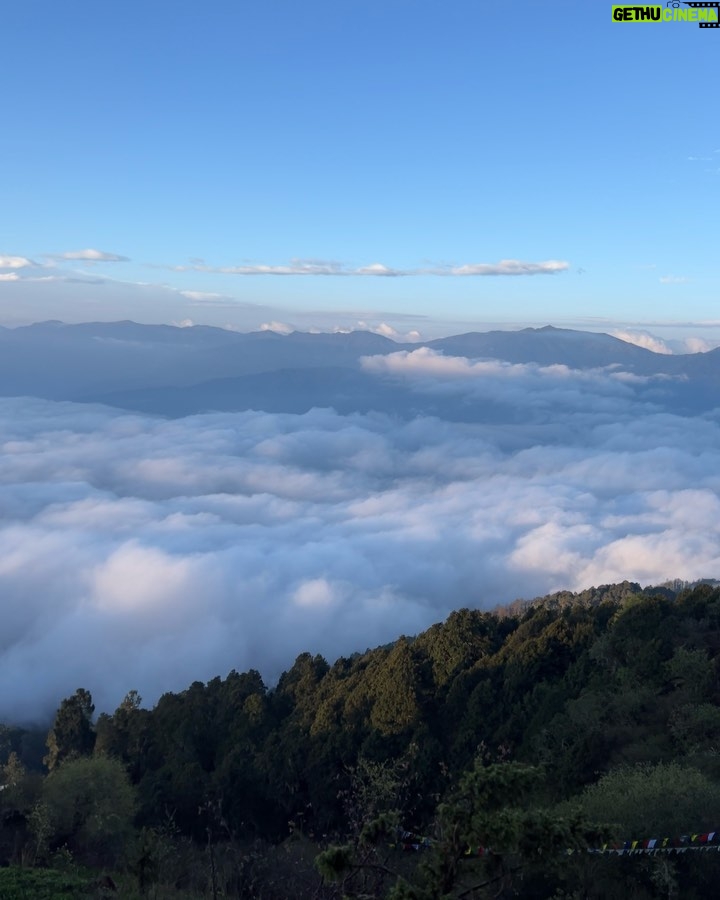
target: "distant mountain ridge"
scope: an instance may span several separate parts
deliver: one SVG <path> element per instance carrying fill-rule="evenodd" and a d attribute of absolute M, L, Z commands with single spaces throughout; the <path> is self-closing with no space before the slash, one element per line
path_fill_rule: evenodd
<path fill-rule="evenodd" d="M 562 364 L 572 368 L 586 369 L 621 363 L 638 371 L 657 371 L 655 365 L 661 355 L 603 333 L 585 332 L 546 326 L 538 329 L 530 328 L 514 331 L 473 332 L 444 338 L 429 342 L 428 346 L 444 352 L 448 355 L 471 357 L 491 357 L 514 363 L 533 362 L 542 365 Z"/>
<path fill-rule="evenodd" d="M 583 370 L 615 366 L 636 375 L 666 375 L 676 380 L 673 401 L 689 413 L 714 407 L 720 383 L 720 350 L 682 356 L 661 355 L 603 333 L 583 332 L 549 326 L 511 331 L 474 332 L 409 344 L 399 343 L 371 332 L 327 333 L 294 332 L 285 336 L 271 331 L 242 333 L 209 326 L 144 325 L 132 322 L 66 324 L 50 321 L 12 329 L 0 328 L 0 395 L 103 403 L 129 409 L 175 416 L 211 410 L 263 409 L 270 411 L 302 412 L 315 406 L 332 406 L 340 412 L 376 410 L 393 411 L 418 410 L 418 400 L 409 387 L 367 374 L 361 367 L 361 358 L 427 347 L 448 356 L 500 360 L 516 364 L 560 365 Z M 419 412 L 434 415 L 433 403 L 426 399 Z"/>

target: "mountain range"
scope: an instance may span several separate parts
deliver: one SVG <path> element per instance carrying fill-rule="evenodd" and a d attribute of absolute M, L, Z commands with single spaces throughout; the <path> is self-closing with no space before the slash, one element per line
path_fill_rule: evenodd
<path fill-rule="evenodd" d="M 300 413 L 315 407 L 331 407 L 340 413 L 378 411 L 407 416 L 439 414 L 451 420 L 513 420 L 512 409 L 486 398 L 479 407 L 445 399 L 385 372 L 367 371 L 362 358 L 412 352 L 424 347 L 437 354 L 476 360 L 499 360 L 513 365 L 562 366 L 577 370 L 611 369 L 634 377 L 636 389 L 661 409 L 691 415 L 715 408 L 720 384 L 720 350 L 676 356 L 659 354 L 606 334 L 569 330 L 549 326 L 511 331 L 474 332 L 406 345 L 370 332 L 280 334 L 270 331 L 243 333 L 207 326 L 144 325 L 131 322 L 68 324 L 51 321 L 10 329 L 0 327 L 0 396 L 31 396 L 54 400 L 100 403 L 125 409 L 174 417 L 210 411 L 258 410 Z"/>

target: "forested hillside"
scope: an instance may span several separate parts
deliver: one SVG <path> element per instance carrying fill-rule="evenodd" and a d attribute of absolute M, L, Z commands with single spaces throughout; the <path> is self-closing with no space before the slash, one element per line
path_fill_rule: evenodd
<path fill-rule="evenodd" d="M 667 588 L 643 589 L 627 582 L 575 595 L 564 593 L 489 613 L 464 609 L 419 635 L 329 663 L 321 657 L 302 654 L 271 690 L 254 670 L 194 683 L 182 693 L 164 695 L 152 710 L 132 690 L 114 714 L 95 716 L 91 695 L 82 688 L 63 701 L 47 736 L 8 725 L 0 729 L 0 863 L 0 896 L 249 897 L 385 897 L 425 900 L 443 897 L 710 897 L 720 873 L 714 829 L 720 826 L 720 590 L 708 584 L 677 593 Z M 623 848 L 626 840 L 641 841 L 633 855 L 588 853 L 587 848 Z"/>

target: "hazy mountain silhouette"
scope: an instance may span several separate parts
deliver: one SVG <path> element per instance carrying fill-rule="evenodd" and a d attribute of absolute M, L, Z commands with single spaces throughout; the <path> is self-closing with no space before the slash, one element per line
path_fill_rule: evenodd
<path fill-rule="evenodd" d="M 382 412 L 406 418 L 422 415 L 436 416 L 450 421 L 463 422 L 511 423 L 520 420 L 517 411 L 507 405 L 490 399 L 476 400 L 470 404 L 466 398 L 428 396 L 392 379 L 382 379 L 358 369 L 329 366 L 318 366 L 301 369 L 285 369 L 224 379 L 216 379 L 185 387 L 174 386 L 112 393 L 87 399 L 131 410 L 175 417 L 211 411 L 222 412 L 251 409 L 272 412 L 304 413 L 313 408 L 332 408 L 340 414 Z"/>
<path fill-rule="evenodd" d="M 656 364 L 661 355 L 603 333 L 591 333 L 547 326 L 537 329 L 531 328 L 515 331 L 472 332 L 431 341 L 427 345 L 448 355 L 476 358 L 495 358 L 514 363 L 534 362 L 542 365 L 563 364 L 569 367 L 583 369 L 618 364 L 637 372 L 657 372 Z"/>
<path fill-rule="evenodd" d="M 447 356 L 501 360 L 517 364 L 560 365 L 582 370 L 611 367 L 639 376 L 662 375 L 668 378 L 641 388 L 651 401 L 668 410 L 691 414 L 716 407 L 720 382 L 720 350 L 681 356 L 661 355 L 607 335 L 551 327 L 513 331 L 473 332 L 415 344 L 401 344 L 371 332 L 278 334 L 270 331 L 240 333 L 204 325 L 182 328 L 165 325 L 144 325 L 129 322 L 69 324 L 46 322 L 13 329 L 0 328 L 0 395 L 105 403 L 122 408 L 176 416 L 211 410 L 258 409 L 279 412 L 302 412 L 313 407 L 332 407 L 341 413 L 375 410 L 403 415 L 439 415 L 456 420 L 514 421 L 512 409 L 490 400 L 476 403 L 424 395 L 390 376 L 380 377 L 362 370 L 360 358 L 428 347 Z"/>

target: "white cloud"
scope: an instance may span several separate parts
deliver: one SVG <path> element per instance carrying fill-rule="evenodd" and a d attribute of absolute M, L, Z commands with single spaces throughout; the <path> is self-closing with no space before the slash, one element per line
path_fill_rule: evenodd
<path fill-rule="evenodd" d="M 0 255 L 0 268 L 8 268 L 13 269 L 31 267 L 37 265 L 31 260 L 24 257 L 16 256 Z"/>
<path fill-rule="evenodd" d="M 357 270 L 350 269 L 340 263 L 311 260 L 294 259 L 288 265 L 276 265 L 258 264 L 238 266 L 211 267 L 203 265 L 191 267 L 197 270 L 224 274 L 241 275 L 274 275 L 278 276 L 297 275 L 340 275 L 358 274 Z"/>
<path fill-rule="evenodd" d="M 665 284 L 681 284 L 686 283 L 690 280 L 683 276 L 666 275 L 659 278 L 660 283 Z"/>
<path fill-rule="evenodd" d="M 212 292 L 207 292 L 187 290 L 179 291 L 180 295 L 190 300 L 202 302 L 203 301 L 210 301 L 220 299 L 227 299 L 226 296 L 220 293 Z"/>
<path fill-rule="evenodd" d="M 317 578 L 303 581 L 293 594 L 293 601 L 299 606 L 305 608 L 326 608 L 330 607 L 336 603 L 338 599 L 338 590 L 324 578 Z"/>
<path fill-rule="evenodd" d="M 361 362 L 364 369 L 369 372 L 409 375 L 421 375 L 454 379 L 500 373 L 517 374 L 526 372 L 526 366 L 507 363 L 496 360 L 474 362 L 463 357 L 445 356 L 441 353 L 428 347 L 422 347 L 412 351 L 400 351 L 383 356 L 362 357 Z"/>
<path fill-rule="evenodd" d="M 716 341 L 709 341 L 703 338 L 697 337 L 688 337 L 683 340 L 685 351 L 689 353 L 696 353 L 707 352 L 720 345 L 720 342 Z"/>
<path fill-rule="evenodd" d="M 111 612 L 130 613 L 139 617 L 155 614 L 160 607 L 166 614 L 177 615 L 177 597 L 186 584 L 192 563 L 190 559 L 174 557 L 155 548 L 144 547 L 131 540 L 120 545 L 105 561 L 98 565 L 92 575 L 91 602 L 101 610 Z"/>
<path fill-rule="evenodd" d="M 273 321 L 264 323 L 260 325 L 260 331 L 272 331 L 281 334 L 289 334 L 296 330 L 292 325 L 282 322 Z"/>
<path fill-rule="evenodd" d="M 548 274 L 555 274 L 567 270 L 570 264 L 564 261 L 552 260 L 536 263 L 510 259 L 504 259 L 495 264 L 479 263 L 450 267 L 446 269 L 442 268 L 429 270 L 431 274 L 461 276 L 514 276 Z"/>
<path fill-rule="evenodd" d="M 367 266 L 361 267 L 355 270 L 354 274 L 360 275 L 381 276 L 394 277 L 404 275 L 408 273 L 395 269 L 391 268 L 379 263 L 375 263 Z"/>
<path fill-rule="evenodd" d="M 528 392 L 528 403 L 532 394 L 546 390 L 550 384 L 555 383 L 561 386 L 572 384 L 582 387 L 591 384 L 598 389 L 604 389 L 632 373 L 600 369 L 574 370 L 562 364 L 543 366 L 533 363 L 516 364 L 496 359 L 472 360 L 464 357 L 446 356 L 441 352 L 428 347 L 422 347 L 411 351 L 399 351 L 385 355 L 361 357 L 361 365 L 368 372 L 434 380 L 438 384 L 444 381 L 460 381 L 522 383 Z"/>
<path fill-rule="evenodd" d="M 129 261 L 128 257 L 95 249 L 89 248 L 83 250 L 71 251 L 60 254 L 58 258 L 69 260 L 81 260 L 91 262 L 124 262 Z"/>
<path fill-rule="evenodd" d="M 622 329 L 617 329 L 609 332 L 615 337 L 628 343 L 645 348 L 653 352 L 668 355 L 673 353 L 672 349 L 661 339 L 653 335 L 646 331 L 642 331 Z"/>
<path fill-rule="evenodd" d="M 415 342 L 422 339 L 420 332 L 414 329 L 407 332 L 400 332 L 394 327 L 385 322 L 381 322 L 377 324 L 369 323 L 363 320 L 359 320 L 356 324 L 357 330 L 368 331 L 401 342 Z M 344 330 L 349 331 L 352 329 L 345 329 Z"/>
<path fill-rule="evenodd" d="M 379 334 L 386 337 L 395 338 L 399 337 L 399 334 L 396 329 L 386 323 L 380 323 L 379 325 L 375 326 L 370 329 L 375 333 Z"/>
<path fill-rule="evenodd" d="M 19 275 L 13 271 L 9 273 L 0 273 L 0 281 L 15 281 L 19 280 Z"/>

